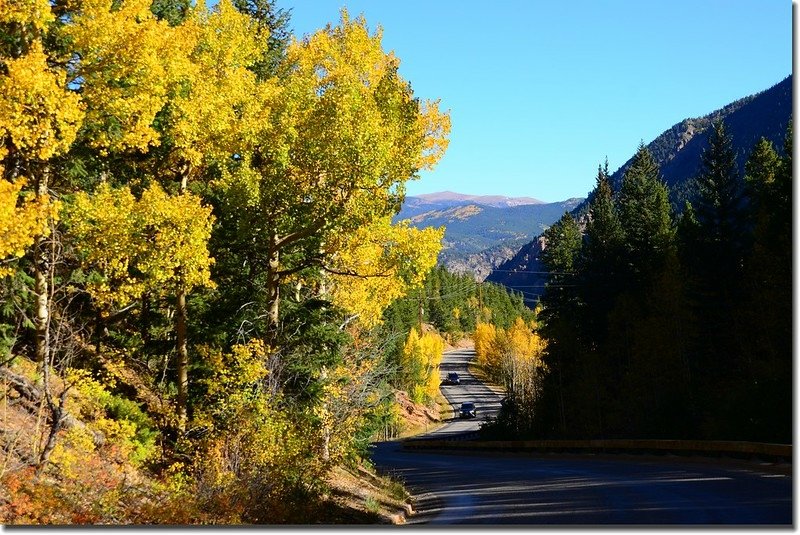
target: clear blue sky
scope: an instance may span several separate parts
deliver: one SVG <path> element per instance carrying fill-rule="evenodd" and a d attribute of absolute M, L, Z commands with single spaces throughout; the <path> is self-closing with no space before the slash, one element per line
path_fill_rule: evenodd
<path fill-rule="evenodd" d="M 632 155 L 641 139 L 647 143 L 682 119 L 706 114 L 734 100 L 770 87 L 791 73 L 791 2 L 784 0 L 673 0 L 651 1 L 501 0 L 494 2 L 467 0 L 277 0 L 279 7 L 292 9 L 292 29 L 300 37 L 339 20 L 339 8 L 346 6 L 351 15 L 364 14 L 370 27 L 383 26 L 385 50 L 393 50 L 401 61 L 401 72 L 421 98 L 441 99 L 443 107 L 451 111 L 452 127 L 450 147 L 438 167 L 407 186 L 410 195 L 445 190 L 474 194 L 530 196 L 549 202 L 585 196 L 593 186 L 597 165 L 607 156 L 613 172 Z"/>

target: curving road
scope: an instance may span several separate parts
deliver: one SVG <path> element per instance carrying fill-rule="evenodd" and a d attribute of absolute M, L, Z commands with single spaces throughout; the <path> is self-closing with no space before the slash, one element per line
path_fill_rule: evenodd
<path fill-rule="evenodd" d="M 728 525 L 793 525 L 791 466 L 724 460 L 675 457 L 477 453 L 433 453 L 403 450 L 400 442 L 376 443 L 373 459 L 379 469 L 399 477 L 415 495 L 417 514 L 409 519 L 409 523 L 454 524 L 526 524 L 599 526 Z M 473 353 L 464 350 L 445 354 L 442 372 L 457 371 L 462 378 L 462 387 L 443 386 L 442 390 L 451 402 L 459 406 L 462 401 L 475 401 L 479 416 L 489 414 L 499 406 L 499 397 L 467 372 L 466 363 Z M 436 437 L 477 429 L 479 420 L 452 421 L 435 432 Z"/>
<path fill-rule="evenodd" d="M 499 411 L 502 395 L 494 391 L 468 371 L 468 363 L 476 356 L 473 349 L 461 349 L 445 353 L 440 366 L 440 373 L 442 381 L 451 372 L 459 373 L 460 385 L 441 385 L 440 390 L 453 408 L 454 417 L 448 420 L 447 424 L 427 434 L 426 437 L 440 439 L 452 435 L 475 432 L 486 419 L 495 415 Z M 465 402 L 474 402 L 477 410 L 477 418 L 463 419 L 459 417 L 460 405 Z"/>

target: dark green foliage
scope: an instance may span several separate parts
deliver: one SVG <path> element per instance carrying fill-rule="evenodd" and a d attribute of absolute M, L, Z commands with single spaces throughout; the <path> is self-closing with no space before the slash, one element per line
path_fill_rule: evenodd
<path fill-rule="evenodd" d="M 191 0 L 153 0 L 150 8 L 153 14 L 158 18 L 162 20 L 166 20 L 171 26 L 177 25 L 184 21 L 190 9 L 192 4 Z"/>
<path fill-rule="evenodd" d="M 598 174 L 592 201 L 589 205 L 588 219 L 583 246 L 579 263 L 581 269 L 580 286 L 581 298 L 588 305 L 584 308 L 591 312 L 584 319 L 587 337 L 592 340 L 600 341 L 605 337 L 607 317 L 623 284 L 622 278 L 624 273 L 623 258 L 623 232 L 614 198 L 614 194 L 608 172 L 608 162 L 602 167 L 598 166 Z"/>
<path fill-rule="evenodd" d="M 564 274 L 571 274 L 576 267 L 576 263 L 581 246 L 581 235 L 576 220 L 566 211 L 558 222 L 545 231 L 544 236 L 547 241 L 547 246 L 543 253 L 543 261 L 553 275 L 555 282 L 560 282 L 560 276 Z"/>
<path fill-rule="evenodd" d="M 698 177 L 699 194 L 694 205 L 698 221 L 701 225 L 704 243 L 707 247 L 707 253 L 719 263 L 731 263 L 730 269 L 737 263 L 739 254 L 744 245 L 743 240 L 745 219 L 744 214 L 743 184 L 737 172 L 731 138 L 722 121 L 716 121 L 713 125 L 707 149 L 703 152 L 701 172 Z"/>
<path fill-rule="evenodd" d="M 269 32 L 267 47 L 253 69 L 262 80 L 276 73 L 277 67 L 283 58 L 291 36 L 289 27 L 291 11 L 276 7 L 275 0 L 233 0 L 234 7 L 241 12 L 247 14 L 257 21 L 262 29 Z"/>
<path fill-rule="evenodd" d="M 757 441 L 791 443 L 792 342 L 791 265 L 790 157 L 777 157 L 767 142 L 757 144 L 749 157 L 746 198 L 723 125 L 716 124 L 704 161 L 703 174 L 698 180 L 701 204 L 685 203 L 673 229 L 665 190 L 658 179 L 658 169 L 643 146 L 627 171 L 620 194 L 616 198 L 601 168 L 592 200 L 572 289 L 565 282 L 550 285 L 543 299 L 542 332 L 548 342 L 546 362 L 550 370 L 534 412 L 534 436 L 544 438 L 680 438 Z M 558 229 L 550 232 L 544 261 L 552 271 L 569 266 L 574 240 Z M 791 154 L 791 130 L 787 130 L 785 152 Z M 621 233 L 616 233 L 615 214 L 619 214 Z"/>
<path fill-rule="evenodd" d="M 661 180 L 658 166 L 647 148 L 641 142 L 631 165 L 625 173 L 619 196 L 619 217 L 624 236 L 623 251 L 626 268 L 632 277 L 640 279 L 661 268 L 671 245 L 672 235 L 671 219 L 667 188 Z"/>
<path fill-rule="evenodd" d="M 614 194 L 608 174 L 608 164 L 607 160 L 604 167 L 598 166 L 598 173 L 594 196 L 592 201 L 589 205 L 590 218 L 586 226 L 586 237 L 585 254 L 591 263 L 603 263 L 611 266 L 620 260 L 616 258 L 620 253 L 622 242 L 622 229 L 614 202 Z"/>

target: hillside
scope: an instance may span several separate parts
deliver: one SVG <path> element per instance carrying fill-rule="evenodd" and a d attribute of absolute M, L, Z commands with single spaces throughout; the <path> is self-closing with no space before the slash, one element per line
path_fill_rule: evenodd
<path fill-rule="evenodd" d="M 722 117 L 733 140 L 733 148 L 737 155 L 737 162 L 741 176 L 748 153 L 761 136 L 769 139 L 779 151 L 782 147 L 783 139 L 792 111 L 792 75 L 777 84 L 762 92 L 738 100 L 702 117 L 686 119 L 674 125 L 647 145 L 660 167 L 662 177 L 670 189 L 673 205 L 681 205 L 688 193 L 689 183 L 696 175 L 700 167 L 701 155 L 708 142 L 709 127 L 716 118 Z M 538 259 L 544 245 L 543 241 L 537 238 L 524 244 L 513 257 L 498 266 L 485 279 L 523 292 L 529 302 L 534 301 L 543 291 L 546 275 L 541 273 L 544 269 Z M 624 173 L 631 163 L 632 157 L 610 176 L 616 191 L 620 186 Z M 574 209 L 573 213 L 579 215 L 585 211 L 591 199 L 591 195 Z"/>
<path fill-rule="evenodd" d="M 792 75 L 762 92 L 745 97 L 701 117 L 685 119 L 669 128 L 647 145 L 660 167 L 662 177 L 670 189 L 672 203 L 680 207 L 686 195 L 688 183 L 699 171 L 701 154 L 708 144 L 709 128 L 714 120 L 722 117 L 733 140 L 733 148 L 736 154 L 739 173 L 743 174 L 745 161 L 751 149 L 761 137 L 768 138 L 779 151 L 782 147 L 783 138 L 792 113 Z M 632 157 L 611 175 L 611 179 L 616 191 L 620 187 L 624 173 L 631 164 Z M 581 213 L 590 198 L 575 210 Z"/>
<path fill-rule="evenodd" d="M 572 199 L 555 203 L 526 203 L 528 198 L 512 198 L 496 196 L 476 198 L 476 202 L 469 201 L 475 197 L 456 194 L 432 194 L 426 197 L 409 197 L 395 220 L 409 219 L 415 227 L 420 228 L 446 226 L 444 245 L 438 261 L 454 273 L 474 273 L 477 280 L 482 280 L 490 270 L 512 256 L 525 243 L 542 232 L 565 212 L 574 209 L 583 199 Z"/>

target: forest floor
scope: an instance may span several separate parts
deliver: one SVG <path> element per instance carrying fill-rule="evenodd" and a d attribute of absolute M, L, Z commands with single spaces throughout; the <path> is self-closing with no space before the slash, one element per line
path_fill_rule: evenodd
<path fill-rule="evenodd" d="M 127 481 L 148 482 L 152 476 L 145 470 L 136 469 L 121 460 L 93 454 L 89 471 L 84 456 L 67 441 L 60 441 L 59 458 L 73 458 L 74 478 L 80 485 L 70 480 L 69 487 L 64 487 L 66 481 L 53 473 L 41 479 L 31 471 L 46 435 L 47 419 L 42 399 L 24 398 L 10 381 L 24 381 L 28 392 L 36 391 L 34 364 L 20 358 L 27 366 L 11 369 L 6 367 L 0 382 L 0 521 L 5 524 L 70 524 L 75 523 L 130 524 L 132 519 L 105 518 L 102 513 L 89 517 L 64 508 L 60 511 L 48 511 L 73 495 L 72 490 L 91 490 L 98 474 L 115 474 Z M 372 524 L 403 524 L 413 511 L 409 494 L 398 481 L 377 474 L 367 460 L 355 465 L 334 467 L 326 477 L 327 489 L 306 516 L 308 524 L 325 525 Z M 412 402 L 404 391 L 395 393 L 402 421 L 397 438 L 403 438 L 435 429 L 451 415 L 449 406 L 442 396 L 432 408 Z M 81 492 L 83 504 L 76 504 L 76 510 L 95 510 L 96 506 L 90 503 L 101 495 L 90 492 Z M 60 497 L 46 502 L 37 498 L 43 487 Z M 140 518 L 142 522 L 149 523 L 154 519 Z"/>
<path fill-rule="evenodd" d="M 373 468 L 366 463 L 354 468 L 338 468 L 331 472 L 328 481 L 332 490 L 327 499 L 336 507 L 340 508 L 337 518 L 330 523 L 349 524 L 402 524 L 414 513 L 411 503 L 411 496 L 401 483 L 389 477 L 377 475 Z M 401 425 L 396 437 L 380 437 L 387 440 L 407 438 L 432 431 L 443 425 L 446 420 L 452 416 L 452 408 L 440 393 L 435 404 L 431 407 L 418 403 L 414 403 L 405 391 L 395 391 L 395 399 L 400 409 Z"/>

